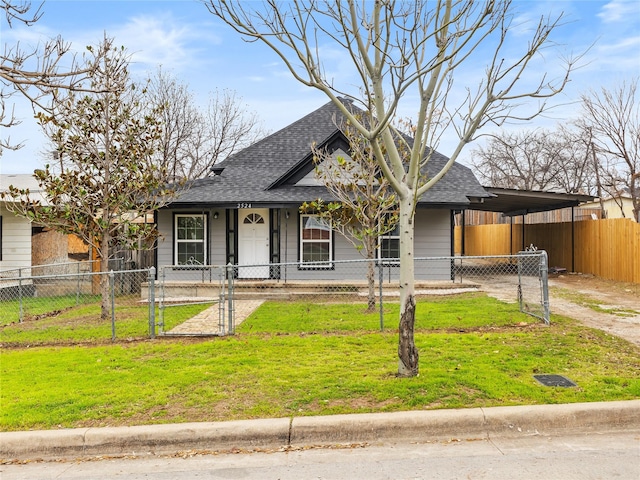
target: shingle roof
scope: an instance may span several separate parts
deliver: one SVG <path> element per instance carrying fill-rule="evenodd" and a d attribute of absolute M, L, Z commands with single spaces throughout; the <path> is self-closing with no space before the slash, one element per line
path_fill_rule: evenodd
<path fill-rule="evenodd" d="M 306 160 L 311 161 L 311 146 L 314 142 L 320 146 L 338 131 L 336 119 L 340 119 L 340 110 L 330 102 L 304 117 L 235 154 L 216 166 L 219 175 L 194 181 L 168 208 L 183 207 L 190 205 L 232 205 L 238 203 L 250 203 L 254 205 L 295 204 L 321 197 L 327 198 L 328 194 L 324 187 L 281 184 L 268 188 Z M 455 163 L 447 174 L 421 198 L 420 204 L 463 206 L 469 204 L 469 197 L 489 197 L 469 168 Z M 448 159 L 435 151 L 428 168 L 435 173 Z M 309 171 L 314 167 L 309 163 Z"/>

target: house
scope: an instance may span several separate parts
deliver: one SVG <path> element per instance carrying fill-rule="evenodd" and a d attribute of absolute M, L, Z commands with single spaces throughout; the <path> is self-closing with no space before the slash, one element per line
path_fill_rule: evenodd
<path fill-rule="evenodd" d="M 8 210 L 7 200 L 0 198 L 0 271 L 15 268 L 25 267 L 31 265 L 31 224 L 27 219 L 17 216 Z M 0 175 L 0 191 L 7 192 L 10 185 L 17 175 Z"/>
<path fill-rule="evenodd" d="M 18 216 L 8 208 L 12 199 L 0 198 L 0 271 L 14 270 L 20 268 L 24 270 L 21 275 L 30 275 L 29 267 L 59 263 L 68 262 L 68 236 L 59 233 L 34 224 L 28 219 Z M 29 189 L 31 198 L 39 198 L 46 204 L 43 199 L 39 184 L 32 174 L 1 174 L 0 179 L 0 192 L 8 192 L 10 186 L 12 185 L 20 189 Z"/>
<path fill-rule="evenodd" d="M 604 210 L 604 214 L 603 218 L 611 219 L 616 218 L 630 218 L 635 220 L 633 202 L 632 197 L 624 192 L 617 197 L 613 197 L 605 198 L 600 201 L 589 202 L 582 205 L 583 208 L 601 208 Z"/>
<path fill-rule="evenodd" d="M 328 191 L 315 177 L 311 145 L 315 142 L 317 146 L 335 154 L 348 155 L 348 142 L 337 126 L 341 114 L 335 105 L 328 103 L 288 126 L 259 141 L 215 166 L 210 177 L 194 181 L 171 203 L 157 212 L 157 223 L 161 236 L 157 246 L 157 266 L 194 264 L 217 265 L 238 265 L 238 278 L 278 279 L 279 269 L 241 267 L 274 263 L 300 262 L 292 279 L 323 280 L 346 279 L 349 273 L 342 270 L 339 261 L 361 258 L 348 240 L 333 232 L 318 216 L 298 213 L 303 202 L 321 198 L 326 201 L 331 200 Z M 490 196 L 479 183 L 469 168 L 455 164 L 443 178 L 419 200 L 415 219 L 415 257 L 453 255 L 453 213 Z M 439 267 L 426 272 L 416 272 L 416 278 L 444 280 L 451 278 L 451 261 L 443 261 Z M 398 256 L 398 238 L 393 232 L 385 237 L 385 258 Z M 429 171 L 437 172 L 448 159 L 435 151 L 428 166 Z"/>

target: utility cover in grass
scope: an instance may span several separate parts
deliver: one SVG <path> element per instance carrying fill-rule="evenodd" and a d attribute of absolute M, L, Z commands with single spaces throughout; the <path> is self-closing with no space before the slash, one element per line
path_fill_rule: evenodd
<path fill-rule="evenodd" d="M 573 387 L 577 386 L 577 384 L 565 377 L 560 375 L 554 374 L 546 374 L 542 375 L 533 375 L 534 378 L 540 383 L 545 386 L 554 387 Z"/>

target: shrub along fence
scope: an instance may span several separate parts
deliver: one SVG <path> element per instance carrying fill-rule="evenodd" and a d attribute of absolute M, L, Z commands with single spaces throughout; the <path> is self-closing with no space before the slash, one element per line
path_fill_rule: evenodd
<path fill-rule="evenodd" d="M 523 245 L 532 245 L 547 252 L 549 256 L 549 266 L 565 268 L 569 271 L 592 274 L 606 279 L 640 284 L 640 224 L 630 219 L 605 219 L 570 222 L 539 224 L 513 224 L 464 226 L 464 240 L 462 226 L 455 227 L 455 250 L 457 254 L 472 255 L 500 255 L 509 254 L 521 250 Z"/>

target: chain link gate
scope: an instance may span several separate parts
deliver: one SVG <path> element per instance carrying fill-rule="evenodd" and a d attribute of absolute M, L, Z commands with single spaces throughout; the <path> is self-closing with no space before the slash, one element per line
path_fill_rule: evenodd
<path fill-rule="evenodd" d="M 550 311 L 548 281 L 548 257 L 546 251 L 530 248 L 515 255 L 477 256 L 465 256 L 453 257 L 453 277 L 456 282 L 471 280 L 478 283 L 481 289 L 504 301 L 517 301 L 522 312 L 543 320 L 546 324 L 550 324 Z"/>
<path fill-rule="evenodd" d="M 171 265 L 161 267 L 158 282 L 158 293 L 157 298 L 159 309 L 159 318 L 157 323 L 159 335 L 170 336 L 222 336 L 234 333 L 233 284 L 233 267 L 227 266 L 199 265 Z M 188 305 L 211 305 L 191 318 L 178 322 L 172 315 L 172 307 Z"/>
<path fill-rule="evenodd" d="M 546 251 L 539 251 L 532 246 L 527 249 L 518 253 L 518 300 L 521 311 L 544 321 L 547 325 L 550 324 L 549 291 L 548 288 L 548 257 Z M 540 287 L 540 297 L 537 302 L 528 303 L 523 290 L 523 286 L 526 282 L 526 276 L 537 277 Z"/>

